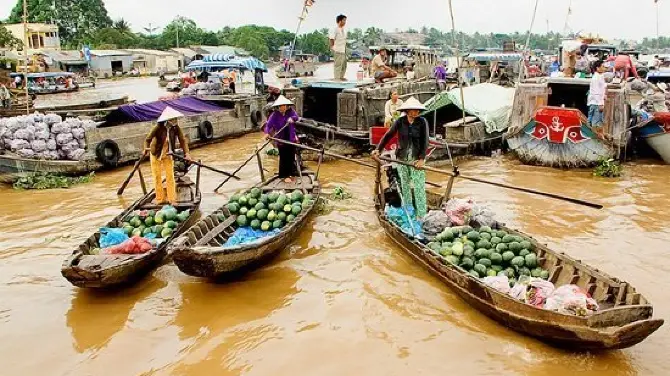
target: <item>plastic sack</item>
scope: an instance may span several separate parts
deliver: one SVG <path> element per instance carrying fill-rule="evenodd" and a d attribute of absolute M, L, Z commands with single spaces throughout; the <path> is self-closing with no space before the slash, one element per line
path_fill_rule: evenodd
<path fill-rule="evenodd" d="M 23 158 L 32 158 L 35 156 L 35 152 L 31 149 L 25 148 L 27 149 L 20 149 L 16 151 L 16 154 Z"/>
<path fill-rule="evenodd" d="M 89 130 L 93 129 L 97 127 L 97 125 L 94 121 L 90 120 L 87 120 L 83 122 L 82 127 L 85 130 Z"/>
<path fill-rule="evenodd" d="M 103 248 L 101 252 L 103 254 L 140 254 L 145 253 L 153 249 L 153 245 L 151 244 L 150 240 L 137 236 L 135 236 L 116 245 L 109 247 Z"/>
<path fill-rule="evenodd" d="M 32 117 L 35 123 L 42 123 L 44 119 L 44 117 L 41 113 L 37 112 L 36 111 L 33 115 L 32 113 Z"/>
<path fill-rule="evenodd" d="M 42 152 L 46 150 L 47 150 L 47 148 L 46 141 L 38 139 L 37 140 L 33 140 L 31 143 L 31 149 L 36 152 Z"/>
<path fill-rule="evenodd" d="M 407 206 L 406 210 L 401 207 L 395 207 L 387 205 L 385 212 L 390 221 L 400 228 L 406 235 L 414 236 L 421 239 L 423 237 L 422 224 L 414 218 L 414 206 Z"/>
<path fill-rule="evenodd" d="M 100 228 L 100 239 L 99 243 L 101 248 L 106 248 L 114 246 L 120 244 L 129 239 L 128 235 L 124 231 L 123 229 L 117 228 L 108 228 Z"/>
<path fill-rule="evenodd" d="M 27 141 L 23 139 L 15 139 L 11 142 L 10 147 L 12 151 L 15 151 L 23 149 L 29 149 L 31 144 Z"/>
<path fill-rule="evenodd" d="M 59 122 L 61 123 L 54 124 L 51 128 L 51 132 L 57 134 L 71 133 L 71 125 L 65 122 Z"/>
<path fill-rule="evenodd" d="M 252 243 L 260 239 L 278 234 L 282 230 L 276 229 L 269 231 L 255 230 L 250 227 L 239 227 L 227 241 L 224 245 L 224 247 L 232 247 Z"/>
<path fill-rule="evenodd" d="M 531 278 L 527 291 L 526 296 L 525 302 L 536 307 L 541 308 L 543 307 L 548 297 L 552 295 L 555 290 L 554 284 L 548 281 L 544 280 L 540 278 Z"/>
<path fill-rule="evenodd" d="M 71 151 L 67 153 L 68 159 L 75 161 L 80 160 L 84 155 L 86 151 L 83 149 L 78 149 L 78 148 Z"/>
<path fill-rule="evenodd" d="M 34 138 L 34 133 L 29 132 L 27 129 L 19 129 L 14 132 L 14 138 L 17 139 L 22 139 L 28 141 L 32 141 Z"/>
<path fill-rule="evenodd" d="M 57 134 L 56 139 L 57 144 L 62 146 L 67 144 L 74 139 L 71 133 L 59 133 L 61 134 Z"/>
<path fill-rule="evenodd" d="M 471 199 L 459 199 L 455 198 L 448 201 L 445 205 L 443 209 L 449 218 L 453 225 L 461 226 L 469 223 L 470 219 L 473 202 Z"/>
<path fill-rule="evenodd" d="M 37 140 L 41 140 L 45 141 L 49 139 L 50 133 L 47 131 L 40 130 L 35 132 L 35 139 Z"/>
<path fill-rule="evenodd" d="M 493 277 L 489 276 L 482 279 L 482 282 L 488 286 L 492 287 L 492 288 L 505 294 L 509 294 L 510 290 L 511 290 L 508 276 L 497 276 Z"/>
<path fill-rule="evenodd" d="M 72 130 L 72 134 L 75 139 L 80 140 L 78 139 L 83 139 L 85 136 L 85 130 L 82 128 L 73 128 Z"/>
<path fill-rule="evenodd" d="M 451 222 L 447 214 L 442 211 L 438 210 L 432 210 L 424 217 L 423 222 L 423 230 L 426 235 L 436 235 L 442 232 L 446 227 L 451 227 Z"/>
<path fill-rule="evenodd" d="M 57 150 L 57 144 L 55 140 L 56 139 L 48 139 L 46 143 L 47 149 L 53 151 Z"/>
<path fill-rule="evenodd" d="M 578 286 L 574 285 L 565 285 L 555 289 L 553 293 L 546 301 L 544 308 L 548 310 L 558 311 L 559 313 L 574 314 L 580 316 L 585 316 L 599 310 L 598 303 Z"/>
<path fill-rule="evenodd" d="M 517 300 L 523 301 L 525 302 L 527 292 L 529 284 L 530 284 L 531 278 L 527 276 L 521 276 L 515 284 L 510 290 L 509 295 L 513 298 Z"/>
<path fill-rule="evenodd" d="M 471 210 L 470 215 L 470 225 L 477 227 L 485 226 L 494 227 L 496 226 L 495 214 L 488 205 L 478 203 L 474 203 Z"/>
<path fill-rule="evenodd" d="M 48 114 L 44 116 L 43 121 L 45 123 L 50 126 L 62 122 L 62 117 L 56 114 Z"/>
<path fill-rule="evenodd" d="M 86 140 L 84 139 L 78 139 L 80 140 L 76 140 L 78 141 L 78 145 L 80 149 L 86 149 Z"/>

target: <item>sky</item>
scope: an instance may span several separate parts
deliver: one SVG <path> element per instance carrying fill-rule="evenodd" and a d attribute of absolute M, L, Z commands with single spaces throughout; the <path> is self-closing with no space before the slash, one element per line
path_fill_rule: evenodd
<path fill-rule="evenodd" d="M 295 31 L 303 0 L 199 0 L 194 2 L 179 0 L 103 0 L 112 19 L 124 18 L 136 32 L 150 25 L 161 27 L 178 15 L 193 19 L 203 28 L 216 31 L 226 26 L 239 26 L 251 23 Z M 568 23 L 570 30 L 599 35 L 608 39 L 639 39 L 656 36 L 656 8 L 653 0 L 539 0 L 533 32 L 563 31 L 569 5 L 572 1 L 572 13 Z M 341 13 L 348 15 L 348 28 L 365 28 L 373 26 L 388 30 L 414 28 L 418 30 L 424 26 L 447 30 L 451 28 L 447 0 L 315 0 L 308 17 L 302 25 L 301 32 L 333 27 L 337 15 Z M 453 0 L 456 30 L 469 33 L 512 32 L 517 31 L 525 33 L 530 26 L 535 0 Z M 0 17 L 5 20 L 16 0 L 0 0 Z M 659 14 L 666 19 L 670 13 L 670 0 L 659 0 Z M 661 22 L 660 35 L 670 36 L 670 22 Z"/>

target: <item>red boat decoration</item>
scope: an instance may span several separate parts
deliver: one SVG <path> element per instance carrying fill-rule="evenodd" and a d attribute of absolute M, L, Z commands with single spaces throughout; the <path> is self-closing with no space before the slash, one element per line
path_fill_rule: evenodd
<path fill-rule="evenodd" d="M 542 140 L 547 139 L 550 143 L 563 144 L 569 141 L 576 144 L 592 139 L 594 135 L 586 126 L 587 120 L 582 113 L 578 109 L 555 107 L 541 107 L 536 112 L 534 118 L 526 128 L 526 133 L 538 140 Z"/>

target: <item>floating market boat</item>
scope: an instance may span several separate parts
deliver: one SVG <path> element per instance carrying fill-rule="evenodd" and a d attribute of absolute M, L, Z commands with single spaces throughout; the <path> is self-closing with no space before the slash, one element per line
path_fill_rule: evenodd
<path fill-rule="evenodd" d="M 592 351 L 627 348 L 641 342 L 661 326 L 665 320 L 652 318 L 653 307 L 649 301 L 628 283 L 606 274 L 566 255 L 550 249 L 528 236 L 499 224 L 497 228 L 510 234 L 529 238 L 537 253 L 537 263 L 548 272 L 548 280 L 557 287 L 570 284 L 579 286 L 596 301 L 600 309 L 589 316 L 572 315 L 536 307 L 516 299 L 485 284 L 460 266 L 456 266 L 432 251 L 422 242 L 406 234 L 386 216 L 384 192 L 381 182 L 381 174 L 379 170 L 375 192 L 376 212 L 381 225 L 394 242 L 415 261 L 434 275 L 473 307 L 506 327 L 555 346 L 578 351 Z M 443 196 L 428 192 L 429 207 L 437 209 L 443 201 Z"/>
<path fill-rule="evenodd" d="M 222 207 L 196 224 L 170 247 L 175 263 L 181 271 L 189 275 L 206 278 L 215 278 L 224 276 L 231 273 L 249 270 L 258 266 L 270 259 L 294 241 L 303 229 L 314 209 L 321 192 L 321 187 L 317 174 L 304 170 L 301 176 L 291 183 L 287 183 L 275 176 L 264 182 L 255 186 L 261 194 L 268 194 L 279 191 L 289 192 L 294 191 L 303 192 L 312 198 L 303 199 L 301 209 L 292 221 L 288 221 L 285 226 L 278 232 L 251 242 L 232 246 L 225 246 L 227 242 L 239 227 L 240 213 L 234 214 L 229 210 L 230 204 Z M 264 217 L 260 208 L 258 216 Z M 230 201 L 234 205 L 238 201 Z M 270 219 L 272 212 L 266 218 Z"/>
<path fill-rule="evenodd" d="M 74 73 L 68 72 L 40 72 L 36 73 L 27 73 L 27 81 L 29 94 L 41 95 L 63 93 L 78 91 L 80 87 L 77 81 L 77 77 Z M 19 76 L 23 78 L 24 74 L 22 73 L 13 73 L 9 75 L 13 78 Z M 71 85 L 68 84 L 68 80 L 71 80 Z"/>
<path fill-rule="evenodd" d="M 652 118 L 648 121 L 646 125 L 642 126 L 639 131 L 640 136 L 655 152 L 661 156 L 665 163 L 670 164 L 670 113 L 664 112 L 666 113 L 655 113 Z"/>
<path fill-rule="evenodd" d="M 316 69 L 316 63 L 319 58 L 315 55 L 298 53 L 293 55 L 289 63 L 287 72 L 284 64 L 280 65 L 276 70 L 276 76 L 279 78 L 291 78 L 303 76 L 313 76 Z"/>
<path fill-rule="evenodd" d="M 589 125 L 586 117 L 588 113 L 587 98 L 590 80 L 581 78 L 545 78 L 537 80 L 527 80 L 517 86 L 510 126 L 506 136 L 509 147 L 519 158 L 525 164 L 562 168 L 590 167 L 604 159 L 619 158 L 630 139 L 628 129 L 630 121 L 630 107 L 627 103 L 627 92 L 625 84 L 609 84 L 605 103 L 604 116 L 605 123 L 600 132 Z"/>
<path fill-rule="evenodd" d="M 9 151 L 0 155 L 0 182 L 12 182 L 24 175 L 35 172 L 47 172 L 65 175 L 79 175 L 107 168 L 113 168 L 139 159 L 142 153 L 146 136 L 155 124 L 161 113 L 168 105 L 187 115 L 179 123 L 192 148 L 223 141 L 228 138 L 239 136 L 259 130 L 263 117 L 260 111 L 266 103 L 265 97 L 254 95 L 235 95 L 233 96 L 219 96 L 214 100 L 204 100 L 193 97 L 184 97 L 179 99 L 121 106 L 107 115 L 104 121 L 94 128 L 86 130 L 86 153 L 78 160 L 42 160 L 23 158 Z"/>
<path fill-rule="evenodd" d="M 176 226 L 173 233 L 158 246 L 143 254 L 98 254 L 95 250 L 100 248 L 100 241 L 101 235 L 99 231 L 94 234 L 89 238 L 64 261 L 61 270 L 62 275 L 75 286 L 85 288 L 107 288 L 116 287 L 136 281 L 158 266 L 166 257 L 169 244 L 174 240 L 184 231 L 194 224 L 200 216 L 199 207 L 201 200 L 201 193 L 199 187 L 199 182 L 194 183 L 187 177 L 179 177 L 177 181 L 178 202 L 173 206 L 179 211 L 189 210 L 188 217 Z M 155 191 L 150 191 L 113 220 L 105 227 L 121 228 L 123 224 L 135 210 L 157 210 L 162 208 L 155 201 Z"/>

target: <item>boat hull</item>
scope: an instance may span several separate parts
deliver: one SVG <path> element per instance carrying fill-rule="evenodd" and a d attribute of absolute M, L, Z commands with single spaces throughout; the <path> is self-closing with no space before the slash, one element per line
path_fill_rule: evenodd
<path fill-rule="evenodd" d="M 645 125 L 641 127 L 639 131 L 640 135 L 651 148 L 663 159 L 665 163 L 670 164 L 670 113 L 656 113 L 652 119 Z"/>
<path fill-rule="evenodd" d="M 645 140 L 654 151 L 660 155 L 663 160 L 666 164 L 670 164 L 670 133 L 664 133 L 651 136 L 645 138 Z"/>
<path fill-rule="evenodd" d="M 525 127 L 507 136 L 507 142 L 509 147 L 524 164 L 561 168 L 573 168 L 592 167 L 602 160 L 614 158 L 617 150 L 613 144 L 597 134 L 588 124 L 586 120 L 578 109 L 541 107 Z"/>

